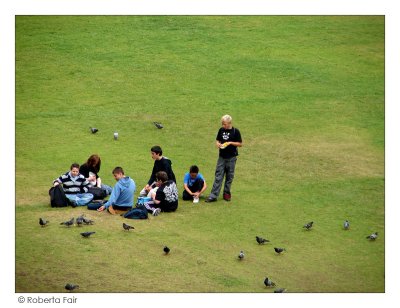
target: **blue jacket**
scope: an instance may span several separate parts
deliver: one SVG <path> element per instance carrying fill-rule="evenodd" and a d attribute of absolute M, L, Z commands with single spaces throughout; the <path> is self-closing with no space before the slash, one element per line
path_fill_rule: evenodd
<path fill-rule="evenodd" d="M 111 195 L 108 201 L 104 205 L 107 209 L 111 205 L 115 205 L 125 207 L 132 207 L 134 202 L 134 194 L 136 190 L 136 186 L 134 181 L 128 176 L 127 176 L 120 179 L 113 188 Z"/>

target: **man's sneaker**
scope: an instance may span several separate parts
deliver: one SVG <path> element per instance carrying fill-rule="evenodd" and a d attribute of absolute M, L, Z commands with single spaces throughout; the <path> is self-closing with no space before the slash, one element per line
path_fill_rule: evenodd
<path fill-rule="evenodd" d="M 161 209 L 160 208 L 156 208 L 155 210 L 154 208 L 152 215 L 154 216 L 158 216 L 161 211 Z"/>
<path fill-rule="evenodd" d="M 204 201 L 207 202 L 214 202 L 218 200 L 215 198 L 209 197 Z"/>
<path fill-rule="evenodd" d="M 223 199 L 226 201 L 231 201 L 231 195 L 226 193 L 223 194 Z"/>
<path fill-rule="evenodd" d="M 112 206 L 113 205 L 110 205 L 107 210 L 108 210 L 109 213 L 113 215 L 117 214 L 116 213 Z"/>

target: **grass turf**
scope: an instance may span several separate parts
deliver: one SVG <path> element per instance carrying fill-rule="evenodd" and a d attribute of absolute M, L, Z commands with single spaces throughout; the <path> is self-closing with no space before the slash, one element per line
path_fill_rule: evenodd
<path fill-rule="evenodd" d="M 273 292 L 262 284 L 265 276 L 292 292 L 384 292 L 384 18 L 380 16 L 16 16 L 16 292 L 63 292 L 67 282 L 80 284 L 80 292 Z M 141 221 L 127 221 L 135 226 L 135 231 L 125 232 L 122 227 L 123 218 L 89 211 L 83 208 L 51 209 L 47 194 L 51 181 L 67 170 L 72 162 L 82 163 L 94 152 L 102 157 L 101 176 L 105 184 L 113 184 L 112 168 L 120 164 L 135 181 L 139 189 L 145 185 L 153 164 L 148 150 L 157 143 L 171 159 L 181 193 L 183 175 L 192 164 L 198 164 L 211 189 L 217 154 L 214 143 L 220 117 L 230 113 L 243 136 L 244 147 L 240 149 L 231 203 L 193 204 L 181 201 L 177 212 Z M 97 222 L 92 226 L 66 228 L 58 223 L 83 212 Z M 272 243 L 261 246 L 256 243 L 255 235 L 267 237 Z M 375 243 L 364 238 L 376 230 L 381 235 Z M 41 228 L 38 223 L 39 216 L 51 220 L 49 227 Z M 97 231 L 90 239 L 80 238 L 81 230 Z M 312 219 L 316 223 L 312 231 L 305 231 L 301 226 Z M 274 245 L 285 247 L 288 251 L 278 257 L 273 250 Z M 341 230 L 344 219 L 350 219 L 351 230 Z M 171 247 L 171 254 L 165 257 L 161 251 L 165 244 Z M 166 128 L 157 131 L 152 121 L 160 121 Z M 95 135 L 89 134 L 89 126 L 96 126 L 100 131 Z M 242 262 L 236 260 L 241 249 L 247 256 Z M 113 131 L 119 131 L 119 141 L 113 141 Z"/>

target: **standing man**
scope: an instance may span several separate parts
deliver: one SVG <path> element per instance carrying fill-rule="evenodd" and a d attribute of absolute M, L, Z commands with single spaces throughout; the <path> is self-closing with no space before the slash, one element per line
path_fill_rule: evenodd
<path fill-rule="evenodd" d="M 223 193 L 223 198 L 226 202 L 231 200 L 231 186 L 234 176 L 235 167 L 238 154 L 238 150 L 237 147 L 242 147 L 242 138 L 239 129 L 232 126 L 232 117 L 229 115 L 225 115 L 221 118 L 222 126 L 218 132 L 216 139 L 216 145 L 219 149 L 219 157 L 217 163 L 215 174 L 215 178 L 210 196 L 204 202 L 212 202 L 216 201 L 221 189 L 223 180 L 225 176 L 225 183 Z"/>
<path fill-rule="evenodd" d="M 111 214 L 116 214 L 115 210 L 126 211 L 132 208 L 134 199 L 134 193 L 136 189 L 135 182 L 129 176 L 125 176 L 124 171 L 121 167 L 115 167 L 112 173 L 114 177 L 117 182 L 113 188 L 109 200 L 97 209 L 99 211 L 103 211 L 106 209 Z M 89 209 L 96 209 L 96 207 L 94 206 L 89 207 Z"/>

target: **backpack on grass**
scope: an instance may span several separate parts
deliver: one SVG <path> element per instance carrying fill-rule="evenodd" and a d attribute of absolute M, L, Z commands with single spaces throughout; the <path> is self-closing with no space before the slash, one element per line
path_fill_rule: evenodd
<path fill-rule="evenodd" d="M 124 218 L 133 219 L 147 219 L 148 217 L 148 213 L 146 208 L 142 205 L 137 205 L 136 208 L 133 208 L 123 215 Z"/>
<path fill-rule="evenodd" d="M 50 203 L 51 207 L 64 207 L 68 206 L 68 200 L 65 195 L 63 188 L 62 189 L 61 185 L 58 185 L 54 187 L 51 187 L 49 191 L 50 199 Z"/>

